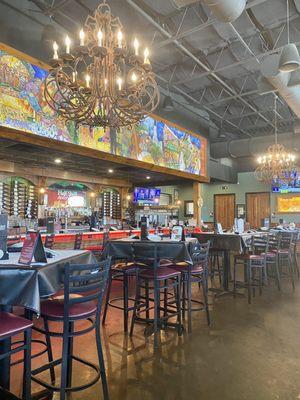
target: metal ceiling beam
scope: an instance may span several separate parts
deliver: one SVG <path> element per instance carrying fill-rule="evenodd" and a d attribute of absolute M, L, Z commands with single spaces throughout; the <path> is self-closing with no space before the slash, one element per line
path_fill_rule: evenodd
<path fill-rule="evenodd" d="M 220 103 L 227 102 L 233 100 L 240 99 L 240 97 L 249 96 L 256 95 L 254 94 L 259 94 L 259 91 L 257 90 L 253 90 L 251 91 L 246 92 L 242 93 L 237 94 L 239 95 L 230 96 L 223 98 L 218 99 L 210 102 L 204 103 L 202 103 L 203 105 L 208 106 L 219 105 Z M 257 114 L 256 110 L 255 112 L 254 110 L 254 114 Z"/>
<path fill-rule="evenodd" d="M 177 34 L 165 40 L 160 42 L 159 44 L 154 47 L 154 49 L 159 49 L 167 45 L 172 43 L 173 41 L 178 40 L 200 31 L 212 25 L 218 21 L 215 19 L 210 19 L 210 17 L 207 21 L 197 26 L 187 30 L 187 31 L 180 33 Z M 255 0 L 251 2 L 250 2 L 246 5 L 245 9 L 248 9 L 265 2 L 266 0 Z"/>
<path fill-rule="evenodd" d="M 242 97 L 238 95 L 235 89 L 231 87 L 220 77 L 216 73 L 211 71 L 209 67 L 205 64 L 181 43 L 176 39 L 172 41 L 183 53 L 187 55 L 195 62 L 207 72 L 210 72 L 210 76 L 216 81 L 222 85 L 226 91 L 230 94 L 238 97 L 242 103 L 243 103 L 253 111 L 257 111 L 257 115 L 271 126 L 273 127 L 273 124 L 250 103 Z M 126 0 L 129 5 L 130 5 L 143 16 L 159 31 L 165 36 L 170 39 L 173 35 L 167 31 L 146 12 L 145 10 L 132 0 Z"/>
<path fill-rule="evenodd" d="M 170 86 L 183 96 L 191 101 L 196 104 L 199 105 L 209 113 L 219 120 L 220 120 L 224 123 L 226 123 L 233 128 L 239 132 L 251 137 L 252 135 L 247 132 L 234 123 L 228 120 L 224 119 L 224 116 L 219 114 L 215 111 L 206 106 L 203 106 L 200 102 L 200 101 L 191 96 L 179 87 L 175 85 L 170 85 Z M 167 80 L 161 76 L 156 74 L 156 77 L 160 80 L 166 84 L 168 84 Z"/>
<path fill-rule="evenodd" d="M 236 120 L 240 120 L 241 118 L 245 118 L 250 117 L 256 115 L 255 111 L 250 113 L 247 113 L 236 116 L 233 116 L 228 119 L 232 121 Z M 278 111 L 283 110 L 287 110 L 288 108 L 287 104 L 284 101 L 284 105 L 280 107 L 278 105 L 277 108 Z M 262 113 L 273 112 L 274 112 L 274 107 L 270 108 L 261 110 Z"/>
<path fill-rule="evenodd" d="M 200 79 L 204 77 L 208 77 L 212 72 L 217 73 L 222 72 L 229 69 L 243 65 L 256 60 L 260 60 L 260 59 L 265 57 L 265 56 L 280 52 L 284 46 L 284 45 L 264 52 L 248 58 L 246 58 L 224 66 L 222 66 L 213 70 L 204 72 L 197 75 L 191 76 L 188 78 L 179 80 L 174 83 L 179 84 L 184 84 L 189 83 L 197 79 Z M 300 41 L 296 42 L 295 41 L 296 46 L 300 46 Z M 299 19 L 299 16 L 297 16 L 297 17 L 293 19 Z"/>

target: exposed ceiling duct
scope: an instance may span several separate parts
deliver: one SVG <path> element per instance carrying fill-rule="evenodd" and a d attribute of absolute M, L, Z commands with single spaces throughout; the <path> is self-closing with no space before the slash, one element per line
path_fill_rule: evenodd
<path fill-rule="evenodd" d="M 213 14 L 219 21 L 228 23 L 234 21 L 241 15 L 245 8 L 246 4 L 246 0 L 201 0 L 207 7 L 209 7 Z"/>
<path fill-rule="evenodd" d="M 210 147 L 210 151 L 211 157 L 216 158 L 216 159 L 229 157 L 238 158 L 243 157 L 256 156 L 260 153 L 265 152 L 272 142 L 274 137 L 270 136 L 262 136 L 260 137 L 255 137 L 247 139 L 234 140 L 225 142 L 217 143 L 212 143 Z M 300 136 L 293 133 L 285 133 L 280 135 L 279 143 L 280 142 L 284 143 L 287 149 L 299 151 L 300 147 Z"/>
<path fill-rule="evenodd" d="M 290 73 L 286 73 L 280 72 L 278 68 L 279 62 L 279 54 L 272 54 L 264 59 L 261 65 L 261 73 L 268 81 L 278 92 L 297 116 L 300 117 L 300 87 L 288 87 L 288 83 L 290 79 Z"/>

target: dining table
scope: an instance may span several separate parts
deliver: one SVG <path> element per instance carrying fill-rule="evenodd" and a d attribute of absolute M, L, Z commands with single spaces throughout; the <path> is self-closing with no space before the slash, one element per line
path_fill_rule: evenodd
<path fill-rule="evenodd" d="M 238 253 L 242 254 L 251 244 L 252 236 L 258 232 L 247 232 L 239 234 L 235 233 L 224 233 L 204 232 L 202 233 L 193 233 L 192 236 L 197 239 L 201 242 L 205 242 L 210 241 L 210 249 L 223 254 L 224 260 L 223 266 L 222 293 L 220 294 L 230 293 L 229 286 L 230 269 L 231 267 L 230 258 L 232 253 Z"/>
<path fill-rule="evenodd" d="M 124 258 L 129 259 L 131 255 L 133 258 L 132 248 L 132 244 L 136 242 L 142 243 L 146 246 L 155 243 L 157 244 L 158 255 L 160 259 L 169 259 L 173 260 L 177 262 L 185 262 L 191 264 L 192 260 L 190 254 L 190 245 L 198 240 L 195 238 L 186 238 L 185 241 L 178 241 L 172 240 L 168 238 L 163 238 L 160 240 L 152 240 L 142 241 L 138 239 L 128 237 L 117 240 L 110 240 L 108 250 L 109 255 L 116 259 L 120 259 Z"/>
<path fill-rule="evenodd" d="M 0 260 L 0 311 L 11 312 L 14 306 L 21 306 L 26 310 L 39 316 L 40 312 L 40 300 L 51 296 L 58 292 L 61 288 L 63 284 L 63 273 L 65 264 L 68 262 L 72 264 L 87 264 L 96 262 L 95 258 L 91 252 L 86 250 L 51 250 L 52 257 L 48 258 L 46 263 L 37 263 L 33 262 L 29 265 L 19 264 L 20 252 L 9 253 L 9 259 L 5 260 Z M 10 359 L 6 358 L 0 361 L 0 387 L 9 390 L 10 384 Z M 11 343 L 8 338 L 0 342 L 0 354 L 6 352 L 10 349 Z"/>

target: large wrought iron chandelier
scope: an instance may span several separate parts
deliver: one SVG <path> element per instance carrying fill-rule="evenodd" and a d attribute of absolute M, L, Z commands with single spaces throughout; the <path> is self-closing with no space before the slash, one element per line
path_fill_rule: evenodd
<path fill-rule="evenodd" d="M 277 97 L 275 93 L 274 95 L 275 126 L 275 144 L 271 145 L 267 150 L 266 154 L 259 156 L 257 160 L 258 165 L 255 171 L 255 175 L 257 179 L 261 182 L 270 184 L 274 182 L 283 183 L 288 183 L 297 178 L 297 169 L 295 163 L 296 158 L 294 154 L 288 153 L 283 145 L 278 143 L 277 120 Z"/>
<path fill-rule="evenodd" d="M 109 5 L 104 0 L 96 10 L 94 16 L 88 16 L 84 26 L 79 35 L 78 46 L 67 36 L 65 40 L 65 48 L 63 52 L 59 51 L 58 43 L 54 42 L 53 47 L 53 57 L 49 74 L 45 81 L 45 98 L 50 107 L 58 114 L 65 119 L 93 126 L 97 126 L 118 128 L 131 125 L 139 121 L 154 110 L 157 106 L 159 101 L 159 92 L 149 58 L 149 51 L 146 47 L 142 54 L 139 41 L 135 37 L 129 49 L 127 45 L 119 18 L 112 15 Z"/>

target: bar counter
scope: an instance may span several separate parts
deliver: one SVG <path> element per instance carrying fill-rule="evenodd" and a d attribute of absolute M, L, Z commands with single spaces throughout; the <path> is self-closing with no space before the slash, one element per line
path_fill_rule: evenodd
<path fill-rule="evenodd" d="M 82 248 L 89 250 L 97 250 L 101 249 L 103 238 L 104 232 L 84 232 L 82 240 Z M 59 233 L 55 235 L 55 240 L 54 249 L 63 249 L 72 248 L 74 243 L 76 233 Z M 140 229 L 135 229 L 133 230 L 118 230 L 109 232 L 109 238 L 112 240 L 117 239 L 121 239 L 127 237 L 131 235 L 140 235 Z M 20 236 L 8 236 L 8 243 L 14 243 L 16 237 L 19 242 Z M 168 235 L 170 231 L 169 228 L 163 228 L 162 231 L 163 234 Z M 43 242 L 47 234 L 41 234 Z M 21 235 L 21 239 L 24 242 L 25 235 Z M 150 229 L 149 232 L 154 234 L 154 229 Z"/>

